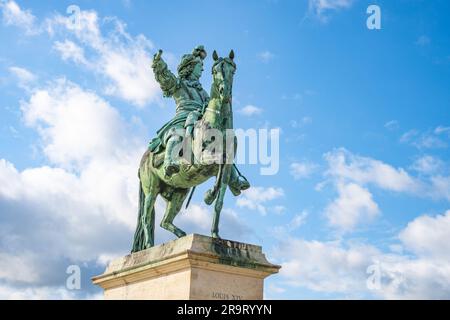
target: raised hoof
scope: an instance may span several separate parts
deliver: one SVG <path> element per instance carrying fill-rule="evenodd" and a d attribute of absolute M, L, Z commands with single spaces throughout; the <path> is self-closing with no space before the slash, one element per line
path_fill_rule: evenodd
<path fill-rule="evenodd" d="M 230 185 L 229 188 L 233 195 L 235 196 L 239 196 L 241 193 L 241 192 L 238 188 L 234 188 L 236 187 Z"/>
<path fill-rule="evenodd" d="M 234 196 L 239 196 L 241 193 L 241 191 L 246 190 L 250 188 L 250 183 L 246 180 L 240 179 L 239 178 L 237 183 L 230 184 L 229 187 L 230 190 Z"/>
<path fill-rule="evenodd" d="M 215 198 L 215 197 L 214 193 L 210 190 L 208 190 L 205 195 L 204 200 L 204 201 L 207 205 L 211 205 L 213 202 Z"/>
<path fill-rule="evenodd" d="M 246 190 L 250 188 L 250 184 L 247 180 L 243 180 L 245 181 L 241 181 L 239 184 L 240 186 L 240 190 Z"/>

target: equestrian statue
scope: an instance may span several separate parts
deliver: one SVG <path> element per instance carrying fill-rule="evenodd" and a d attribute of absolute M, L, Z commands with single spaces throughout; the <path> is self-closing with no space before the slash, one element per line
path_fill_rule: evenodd
<path fill-rule="evenodd" d="M 162 57 L 162 49 L 153 56 L 152 69 L 165 97 L 172 97 L 176 104 L 176 112 L 174 117 L 157 131 L 157 136 L 150 141 L 148 148 L 142 157 L 138 172 L 139 182 L 139 208 L 137 226 L 134 237 L 132 253 L 154 246 L 155 216 L 155 202 L 159 194 L 167 202 L 166 209 L 160 226 L 181 238 L 187 234 L 173 223 L 189 193 L 186 208 L 196 187 L 212 177 L 216 177 L 214 186 L 206 192 L 204 202 L 210 206 L 214 201 L 214 212 L 211 232 L 212 238 L 219 238 L 219 220 L 227 187 L 235 197 L 250 187 L 248 180 L 241 174 L 234 163 L 237 141 L 233 131 L 232 92 L 233 79 L 236 69 L 233 49 L 227 57 L 219 57 L 215 50 L 213 56 L 212 75 L 213 79 L 209 96 L 199 81 L 203 70 L 203 61 L 208 56 L 203 46 L 198 46 L 189 54 L 183 55 L 177 69 L 178 77 L 171 72 Z"/>

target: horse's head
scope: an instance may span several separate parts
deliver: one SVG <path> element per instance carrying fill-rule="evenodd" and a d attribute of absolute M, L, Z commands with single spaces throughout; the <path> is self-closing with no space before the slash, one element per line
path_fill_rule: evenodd
<path fill-rule="evenodd" d="M 219 57 L 216 51 L 213 52 L 213 56 L 214 62 L 212 69 L 213 79 L 213 85 L 220 100 L 226 103 L 231 102 L 232 92 L 233 79 L 236 68 L 236 65 L 234 61 L 234 54 L 233 50 L 231 50 L 228 57 L 225 58 Z"/>
<path fill-rule="evenodd" d="M 234 53 L 232 49 L 227 57 L 223 58 L 218 56 L 216 51 L 213 52 L 213 58 L 214 62 L 212 68 L 213 81 L 212 82 L 210 99 L 203 115 L 200 121 L 196 123 L 196 127 L 194 135 L 194 142 L 193 147 L 194 155 L 201 163 L 223 163 L 225 154 L 230 159 L 233 157 L 228 155 L 230 149 L 234 152 L 234 135 L 231 137 L 229 129 L 233 129 L 233 118 L 231 102 L 232 102 L 232 91 L 233 79 L 236 68 L 234 60 Z M 233 146 L 227 146 L 233 142 Z"/>

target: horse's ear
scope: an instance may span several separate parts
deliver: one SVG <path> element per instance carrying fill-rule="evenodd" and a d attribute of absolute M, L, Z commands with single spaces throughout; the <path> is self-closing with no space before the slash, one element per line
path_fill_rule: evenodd
<path fill-rule="evenodd" d="M 213 60 L 216 61 L 219 59 L 218 55 L 215 49 L 213 52 Z"/>
<path fill-rule="evenodd" d="M 235 55 L 233 50 L 231 50 L 229 54 L 229 58 L 232 60 L 233 60 Z"/>

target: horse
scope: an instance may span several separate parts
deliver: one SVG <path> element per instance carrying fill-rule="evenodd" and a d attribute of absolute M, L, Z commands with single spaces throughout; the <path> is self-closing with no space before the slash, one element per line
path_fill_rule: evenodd
<path fill-rule="evenodd" d="M 221 141 L 229 147 L 214 153 L 216 161 L 194 161 L 186 155 L 180 160 L 180 170 L 169 177 L 165 174 L 163 166 L 159 165 L 164 154 L 164 149 L 155 154 L 147 150 L 142 157 L 138 172 L 139 182 L 139 203 L 138 220 L 133 242 L 132 253 L 154 246 L 155 214 L 154 205 L 159 194 L 166 202 L 166 210 L 160 226 L 180 238 L 186 235 L 184 231 L 174 225 L 173 221 L 180 211 L 184 201 L 191 189 L 191 195 L 196 186 L 215 176 L 216 180 L 213 188 L 208 190 L 205 196 L 205 202 L 209 205 L 215 201 L 211 236 L 219 239 L 219 221 L 225 194 L 228 186 L 233 179 L 240 179 L 233 167 L 233 160 L 237 145 L 236 136 L 232 137 L 232 143 L 230 144 L 226 133 L 233 132 L 232 101 L 232 87 L 236 66 L 232 49 L 227 57 L 223 58 L 218 56 L 215 50 L 213 54 L 214 63 L 212 68 L 213 80 L 211 87 L 210 100 L 201 117 L 195 124 L 192 144 L 190 149 L 195 160 L 211 157 L 211 151 L 207 148 L 216 142 L 209 132 L 217 131 L 227 137 Z"/>

